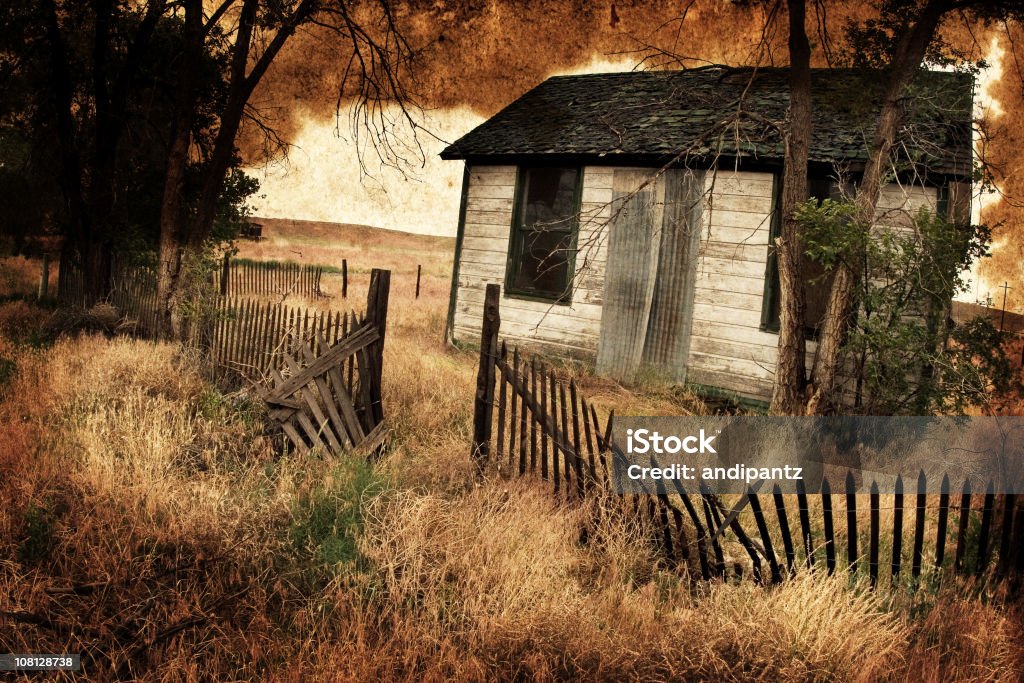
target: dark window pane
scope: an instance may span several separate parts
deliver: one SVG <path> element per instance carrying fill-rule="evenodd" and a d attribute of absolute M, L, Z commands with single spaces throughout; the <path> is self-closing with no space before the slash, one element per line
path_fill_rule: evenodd
<path fill-rule="evenodd" d="M 571 276 L 570 258 L 576 222 L 579 170 L 574 168 L 531 168 L 521 173 L 520 203 L 516 224 L 513 229 L 508 287 L 512 291 L 557 299 L 568 293 Z"/>
<path fill-rule="evenodd" d="M 525 291 L 535 291 L 552 295 L 561 295 L 568 287 L 568 256 L 571 245 L 571 234 L 563 232 L 539 231 L 522 231 L 522 251 L 518 269 L 513 284 L 514 288 Z"/>
<path fill-rule="evenodd" d="M 835 272 L 826 274 L 823 266 L 804 255 L 802 262 L 802 276 L 804 283 L 805 307 L 805 321 L 808 332 L 815 336 L 825 315 L 832 283 Z"/>
<path fill-rule="evenodd" d="M 810 338 L 816 338 L 826 312 L 828 299 L 835 273 L 825 273 L 824 267 L 803 254 L 801 261 L 801 279 L 804 287 L 806 331 Z M 769 252 L 768 281 L 762 318 L 763 329 L 774 331 L 779 330 L 779 275 L 773 249 Z M 819 177 L 808 177 L 808 195 L 820 202 L 825 199 L 842 200 L 844 190 L 833 178 Z M 772 238 L 777 235 L 780 228 L 781 216 L 775 215 L 774 219 Z M 780 188 L 778 197 L 782 197 Z"/>
<path fill-rule="evenodd" d="M 523 199 L 522 226 L 548 230 L 562 230 L 567 231 L 571 229 L 576 211 L 576 189 L 578 174 L 577 169 L 553 168 L 539 168 L 526 171 L 526 186 Z"/>

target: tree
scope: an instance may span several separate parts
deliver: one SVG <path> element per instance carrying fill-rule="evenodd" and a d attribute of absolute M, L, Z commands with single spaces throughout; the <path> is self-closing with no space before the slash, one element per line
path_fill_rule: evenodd
<path fill-rule="evenodd" d="M 233 159 L 237 156 L 236 139 L 245 118 L 261 126 L 257 114 L 248 102 L 287 42 L 302 27 L 313 26 L 333 32 L 347 42 L 351 51 L 344 72 L 339 102 L 349 97 L 362 115 L 352 120 L 372 129 L 377 154 L 386 154 L 390 147 L 390 127 L 394 124 L 382 106 L 387 101 L 395 104 L 403 118 L 411 122 L 410 96 L 404 85 L 404 73 L 414 54 L 398 30 L 389 0 L 354 4 L 341 0 L 318 1 L 225 0 L 207 17 L 202 0 L 184 0 L 184 41 L 173 136 L 168 160 L 160 221 L 158 300 L 166 336 L 182 339 L 186 331 L 181 312 L 184 297 L 189 290 L 187 261 L 202 251 L 213 230 L 217 202 Z M 197 147 L 193 131 L 199 111 L 194 66 L 208 48 L 226 54 L 226 92 L 222 102 L 211 113 L 210 129 L 213 141 L 209 147 Z M 186 168 L 194 154 L 200 156 L 201 179 L 198 199 L 191 207 L 184 204 L 182 190 Z"/>
<path fill-rule="evenodd" d="M 244 125 L 258 131 L 278 151 L 283 144 L 251 98 L 286 44 L 301 29 L 328 31 L 349 46 L 337 103 L 354 103 L 352 124 L 369 131 L 373 149 L 383 157 L 393 153 L 394 125 L 413 123 L 412 101 L 403 83 L 414 52 L 398 31 L 390 0 L 222 0 L 215 5 L 198 0 L 167 1 L 97 0 L 89 4 L 64 0 L 15 0 L 0 11 L 0 75 L 27 87 L 17 88 L 18 106 L 4 107 L 8 123 L 17 124 L 21 104 L 31 104 L 24 125 L 52 152 L 61 201 L 60 219 L 68 246 L 78 254 L 89 284 L 87 296 L 95 301 L 107 294 L 112 246 L 123 243 L 141 212 L 158 233 L 158 298 L 165 337 L 182 338 L 185 332 L 182 304 L 190 287 L 187 265 L 216 239 L 218 220 L 254 187 L 237 174 L 242 160 L 235 142 Z M 155 204 L 138 192 L 131 195 L 145 204 L 145 212 L 125 202 L 126 190 L 139 176 L 139 160 L 145 160 L 144 176 L 159 183 L 158 191 L 147 185 L 146 197 L 160 197 Z M 5 91 L 7 103 L 17 99 Z"/>
<path fill-rule="evenodd" d="M 0 17 L 0 81 L 4 86 L 0 100 L 0 137 L 3 141 L 3 172 L 0 178 L 8 203 L 16 205 L 17 224 L 6 223 L 16 240 L 40 231 L 42 222 L 65 236 L 64 247 L 84 271 L 91 301 L 103 298 L 110 283 L 109 265 L 113 246 L 124 257 L 155 250 L 171 123 L 183 23 L 173 15 L 160 16 L 161 2 L 141 8 L 132 3 L 99 3 L 95 5 L 13 2 Z M 218 198 L 217 219 L 222 229 L 240 218 L 246 198 L 256 190 L 255 181 L 239 172 L 237 158 L 230 163 L 229 182 Z M 224 92 L 222 55 L 208 50 L 198 64 L 198 107 L 202 112 L 214 108 Z M 188 162 L 183 201 L 193 204 L 198 194 L 196 159 Z M 201 116 L 192 133 L 199 146 L 209 144 Z M 231 236 L 220 229 L 219 237 Z"/>
<path fill-rule="evenodd" d="M 880 7 L 880 18 L 861 27 L 851 27 L 849 37 L 853 47 L 873 51 L 887 78 L 881 109 L 869 143 L 869 154 L 854 199 L 855 210 L 850 217 L 848 229 L 865 236 L 874 224 L 880 191 L 892 162 L 892 152 L 902 118 L 905 93 L 916 77 L 934 44 L 942 20 L 953 13 L 971 13 L 976 20 L 1004 18 L 1020 11 L 1016 3 L 995 1 L 947 0 L 885 0 Z M 803 377 L 791 370 L 802 365 L 793 329 L 780 337 L 779 366 L 783 371 L 776 374 L 773 408 L 776 412 L 818 414 L 836 410 L 840 404 L 837 376 L 844 356 L 860 275 L 854 264 L 860 259 L 857 253 L 836 263 L 827 309 L 820 333 L 805 404 L 800 405 L 792 398 L 798 395 Z M 787 133 L 786 179 L 807 170 L 787 151 L 800 143 L 794 138 L 811 133 L 792 126 Z M 802 40 L 791 32 L 805 33 L 803 22 L 790 20 L 791 61 L 798 65 L 804 60 Z M 800 281 L 799 261 L 780 258 L 780 281 Z M 801 311 L 791 286 L 781 290 L 781 309 L 793 312 Z M 801 90 L 801 69 L 790 70 L 794 90 Z M 802 2 L 790 2 L 790 13 L 802 16 Z M 784 216 L 787 226 L 793 219 L 793 213 Z"/>
<path fill-rule="evenodd" d="M 792 414 L 797 412 L 804 397 L 806 344 L 804 326 L 804 297 L 800 266 L 803 249 L 796 209 L 807 197 L 808 158 L 812 130 L 811 117 L 811 77 L 810 66 L 811 50 L 805 27 L 805 0 L 788 0 L 790 72 L 790 107 L 786 125 L 783 191 L 780 209 L 783 219 L 776 246 L 780 291 L 778 358 L 771 407 L 775 414 Z"/>

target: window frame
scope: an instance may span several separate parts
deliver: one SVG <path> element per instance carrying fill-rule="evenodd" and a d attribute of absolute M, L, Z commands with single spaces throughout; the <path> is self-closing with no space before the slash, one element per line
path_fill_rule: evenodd
<path fill-rule="evenodd" d="M 759 330 L 777 335 L 780 330 L 779 276 L 775 240 L 781 233 L 781 209 L 783 186 L 783 173 L 773 173 L 773 189 L 768 251 L 762 300 L 761 320 Z M 817 340 L 820 330 L 820 326 L 804 324 L 805 338 L 810 341 Z M 832 176 L 824 177 L 808 174 L 808 192 L 813 182 L 827 180 L 831 189 L 837 185 Z M 815 196 L 809 194 L 809 198 Z"/>
<path fill-rule="evenodd" d="M 518 165 L 517 171 L 508 244 L 504 283 L 505 297 L 558 305 L 571 306 L 574 292 L 574 283 L 580 212 L 585 170 L 583 165 L 548 163 Z M 573 199 L 573 212 L 568 230 L 570 238 L 566 260 L 567 275 L 564 291 L 558 294 L 552 294 L 542 291 L 517 287 L 514 283 L 522 265 L 523 243 L 523 234 L 529 231 L 521 226 L 523 214 L 528 173 L 536 169 L 560 169 L 573 170 L 577 173 Z"/>

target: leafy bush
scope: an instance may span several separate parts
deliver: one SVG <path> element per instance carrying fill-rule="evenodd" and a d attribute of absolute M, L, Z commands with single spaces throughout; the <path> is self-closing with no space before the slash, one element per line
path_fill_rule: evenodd
<path fill-rule="evenodd" d="M 796 214 L 803 227 L 807 255 L 824 266 L 827 275 L 842 261 L 853 267 L 858 276 L 854 314 L 843 351 L 845 373 L 853 393 L 854 410 L 861 413 L 887 415 L 945 412 L 963 413 L 969 406 L 990 402 L 993 396 L 1011 397 L 1021 389 L 1003 348 L 1004 338 L 987 319 L 975 319 L 955 329 L 950 318 L 952 297 L 968 289 L 964 274 L 974 260 L 986 255 L 992 237 L 987 227 L 952 223 L 922 207 L 907 226 L 874 226 L 865 230 L 851 224 L 856 211 L 852 202 L 811 200 L 802 205 Z"/>

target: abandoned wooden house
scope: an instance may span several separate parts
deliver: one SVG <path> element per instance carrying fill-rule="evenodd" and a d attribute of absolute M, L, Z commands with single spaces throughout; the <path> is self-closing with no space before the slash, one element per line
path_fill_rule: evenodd
<path fill-rule="evenodd" d="M 486 284 L 501 284 L 501 337 L 548 351 L 592 357 L 598 372 L 630 382 L 641 373 L 657 373 L 670 380 L 759 401 L 770 399 L 777 348 L 777 273 L 771 246 L 779 224 L 778 211 L 784 145 L 777 123 L 784 120 L 788 103 L 787 70 L 709 67 L 687 71 L 614 73 L 549 78 L 444 150 L 441 158 L 466 162 L 448 324 L 450 339 L 472 343 L 478 340 Z M 879 225 L 901 226 L 922 206 L 962 217 L 968 209 L 972 168 L 972 77 L 947 72 L 923 72 L 908 99 L 898 145 L 901 156 L 879 202 Z M 847 193 L 868 157 L 868 141 L 881 103 L 881 77 L 868 70 L 813 70 L 810 193 L 820 199 Z M 828 288 L 817 279 L 808 279 L 808 321 L 821 320 Z"/>

